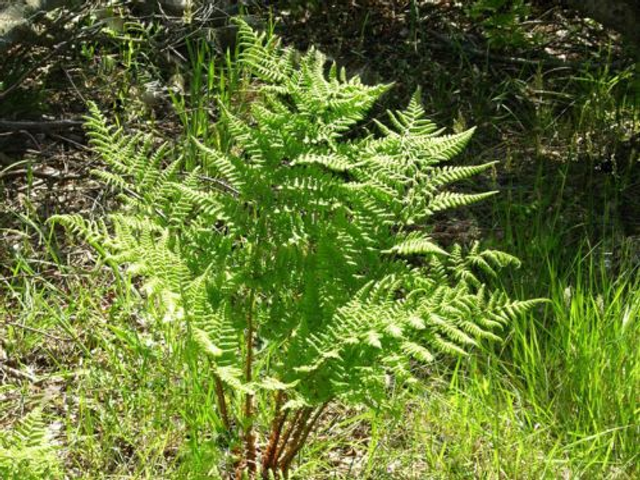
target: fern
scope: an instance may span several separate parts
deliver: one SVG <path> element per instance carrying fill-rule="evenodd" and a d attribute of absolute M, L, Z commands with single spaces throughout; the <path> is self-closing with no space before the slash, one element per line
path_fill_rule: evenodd
<path fill-rule="evenodd" d="M 74 217 L 57 217 L 57 221 L 85 237 L 106 258 L 145 280 L 145 291 L 164 308 L 163 321 L 173 322 L 200 350 L 210 366 L 222 425 L 244 445 L 236 463 L 238 475 L 285 475 L 327 405 L 337 401 L 384 405 L 387 374 L 412 382 L 412 361 L 435 362 L 444 354 L 464 354 L 483 341 L 496 340 L 502 326 L 534 306 L 535 301 L 513 301 L 502 294 L 490 292 L 483 280 L 517 261 L 507 254 L 474 246 L 467 254 L 459 246 L 447 251 L 429 237 L 429 217 L 435 212 L 473 204 L 495 193 L 460 194 L 444 188 L 492 167 L 493 163 L 469 167 L 440 166 L 464 149 L 474 130 L 446 136 L 425 115 L 418 91 L 404 111 L 389 112 L 389 124 L 378 123 L 379 135 L 359 136 L 356 126 L 389 85 L 368 86 L 333 65 L 325 76 L 325 56 L 313 49 L 302 56 L 240 23 L 241 65 L 262 82 L 248 117 L 225 111 L 218 127 L 225 129 L 233 142 L 225 151 L 195 142 L 199 167 L 179 174 L 180 162 L 172 148 L 155 146 L 156 141 L 111 127 L 93 105 L 86 125 L 94 147 L 110 168 L 97 174 L 128 199 L 123 210 L 98 223 Z M 267 438 L 256 439 L 255 398 L 272 407 L 273 421 Z"/>
<path fill-rule="evenodd" d="M 0 478 L 7 479 L 23 480 L 30 479 L 48 479 L 61 478 L 61 461 L 58 455 L 58 450 L 52 441 L 50 432 L 42 417 L 42 410 L 38 408 L 27 414 L 11 431 L 0 431 Z"/>
<path fill-rule="evenodd" d="M 425 237 L 415 231 L 414 233 L 408 234 L 406 239 L 395 245 L 389 250 L 385 252 L 396 253 L 403 255 L 420 254 L 433 254 L 446 255 L 448 253 L 430 239 L 431 238 Z"/>

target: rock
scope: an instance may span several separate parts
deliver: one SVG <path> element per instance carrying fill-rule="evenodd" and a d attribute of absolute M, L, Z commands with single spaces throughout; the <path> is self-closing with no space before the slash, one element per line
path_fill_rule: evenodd
<path fill-rule="evenodd" d="M 7 0 L 0 0 L 0 50 L 1 50 L 20 40 L 34 34 L 30 27 L 30 17 L 39 12 L 44 11 L 49 11 L 64 5 L 74 4 L 78 2 L 58 0 L 19 0 L 15 1 Z"/>

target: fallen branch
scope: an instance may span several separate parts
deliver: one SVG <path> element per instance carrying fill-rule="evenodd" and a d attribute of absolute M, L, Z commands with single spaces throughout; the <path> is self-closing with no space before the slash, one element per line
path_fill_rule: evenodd
<path fill-rule="evenodd" d="M 52 334 L 40 329 L 24 325 L 14 322 L 9 321 L 4 323 L 4 325 L 22 329 L 31 332 L 40 334 L 44 336 L 53 340 L 60 341 L 60 342 L 69 341 L 62 338 Z"/>
<path fill-rule="evenodd" d="M 0 120 L 0 131 L 26 131 L 49 132 L 76 128 L 80 127 L 85 123 L 81 120 L 75 119 L 65 119 L 61 120 L 41 121 L 20 121 Z"/>
<path fill-rule="evenodd" d="M 490 51 L 476 47 L 470 41 L 457 42 L 445 34 L 429 30 L 428 34 L 440 44 L 431 44 L 430 47 L 439 50 L 461 50 L 470 57 L 486 60 L 499 64 L 525 66 L 535 68 L 542 66 L 549 68 L 577 70 L 592 67 L 600 67 L 602 64 L 591 62 L 575 61 L 559 59 L 548 54 L 543 54 L 538 58 L 529 58 L 497 54 Z M 610 64 L 616 68 L 620 68 L 624 66 L 623 62 L 615 61 Z"/>
<path fill-rule="evenodd" d="M 33 383 L 37 382 L 38 379 L 33 375 L 29 373 L 16 369 L 0 363 L 0 370 L 4 371 L 8 375 L 12 376 L 15 378 L 19 378 L 28 380 Z"/>
<path fill-rule="evenodd" d="M 74 180 L 85 178 L 83 175 L 73 174 L 63 174 L 60 172 L 50 173 L 34 170 L 20 169 L 18 170 L 9 170 L 0 172 L 0 180 L 7 178 L 12 178 L 26 176 L 30 176 L 47 180 L 65 181 Z"/>

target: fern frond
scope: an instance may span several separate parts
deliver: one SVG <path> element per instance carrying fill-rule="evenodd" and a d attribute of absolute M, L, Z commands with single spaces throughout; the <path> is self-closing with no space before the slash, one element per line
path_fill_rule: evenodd
<path fill-rule="evenodd" d="M 480 202 L 498 193 L 497 191 L 494 191 L 477 194 L 465 194 L 454 192 L 442 192 L 436 195 L 427 203 L 427 210 L 429 214 L 431 214 L 445 210 L 467 206 Z"/>
<path fill-rule="evenodd" d="M 418 140 L 419 149 L 421 157 L 431 161 L 447 161 L 451 159 L 462 152 L 473 135 L 475 128 L 456 134 L 446 135 Z"/>
<path fill-rule="evenodd" d="M 352 165 L 348 158 L 345 156 L 337 154 L 304 154 L 296 159 L 291 165 L 319 165 L 336 172 L 345 172 L 351 169 Z"/>
<path fill-rule="evenodd" d="M 107 253 L 104 247 L 106 241 L 109 237 L 106 226 L 103 222 L 94 222 L 87 220 L 78 214 L 71 214 L 69 215 L 53 215 L 47 221 L 53 224 L 59 224 L 63 226 L 68 230 L 81 237 L 101 255 L 105 257 Z"/>
<path fill-rule="evenodd" d="M 538 300 L 514 301 L 500 290 L 491 292 L 488 285 L 500 268 L 519 265 L 517 258 L 479 246 L 445 248 L 429 236 L 432 214 L 482 201 L 495 193 L 459 193 L 446 189 L 451 184 L 477 175 L 496 165 L 442 166 L 466 147 L 474 130 L 447 135 L 427 118 L 417 90 L 405 110 L 390 112 L 388 123 L 375 122 L 380 133 L 363 132 L 358 126 L 389 85 L 366 85 L 356 76 L 350 78 L 333 64 L 327 69 L 326 56 L 313 48 L 303 55 L 280 45 L 277 39 L 257 32 L 239 20 L 239 62 L 253 78 L 251 108 L 242 112 L 224 108 L 218 125 L 224 134 L 224 151 L 191 139 L 193 148 L 173 148 L 152 138 L 112 126 L 93 104 L 86 123 L 93 150 L 103 157 L 108 171 L 96 173 L 100 179 L 118 189 L 126 202 L 121 212 L 95 223 L 78 216 L 53 217 L 57 221 L 88 240 L 111 264 L 125 265 L 129 274 L 141 277 L 150 304 L 161 322 L 172 322 L 201 355 L 201 361 L 188 363 L 210 368 L 219 408 L 231 417 L 224 424 L 249 443 L 255 420 L 253 402 L 270 403 L 270 395 L 284 396 L 282 408 L 292 410 L 290 418 L 311 412 L 332 401 L 357 402 L 379 407 L 384 401 L 390 371 L 401 381 L 410 381 L 413 362 L 435 362 L 440 354 L 463 355 L 485 340 L 499 340 L 497 332 L 538 304 Z"/>
<path fill-rule="evenodd" d="M 402 343 L 401 347 L 403 352 L 408 355 L 423 363 L 428 364 L 434 361 L 434 357 L 432 353 L 427 349 L 423 346 L 417 343 L 408 341 Z"/>
<path fill-rule="evenodd" d="M 489 162 L 481 165 L 465 166 L 455 166 L 437 167 L 432 170 L 429 175 L 429 183 L 431 187 L 435 188 L 444 186 L 479 174 L 489 169 L 499 162 Z"/>
<path fill-rule="evenodd" d="M 414 232 L 406 236 L 406 237 L 403 241 L 389 249 L 384 251 L 384 253 L 396 253 L 400 255 L 428 254 L 447 255 L 449 254 L 435 243 L 431 238 L 424 236 L 418 232 Z"/>
<path fill-rule="evenodd" d="M 396 128 L 398 132 L 406 136 L 415 137 L 423 136 L 431 134 L 437 131 L 437 126 L 431 121 L 425 118 L 426 113 L 423 108 L 421 96 L 421 91 L 418 87 L 412 96 L 409 104 L 404 111 L 388 112 L 389 117 L 392 123 Z"/>
<path fill-rule="evenodd" d="M 50 430 L 43 420 L 42 408 L 36 408 L 19 421 L 13 430 L 0 432 L 0 439 L 4 440 L 0 445 L 0 475 L 4 478 L 25 478 L 54 479 L 59 478 L 62 473 L 62 464 L 58 449 L 52 441 Z"/>
<path fill-rule="evenodd" d="M 240 62 L 250 69 L 252 73 L 268 83 L 275 84 L 280 84 L 285 82 L 291 73 L 294 53 L 293 49 L 287 49 L 283 52 L 279 51 L 278 39 L 275 37 L 267 38 L 265 33 L 258 34 L 243 20 L 237 19 L 236 22 L 239 28 L 238 37 L 238 43 L 241 51 L 240 58 Z"/>

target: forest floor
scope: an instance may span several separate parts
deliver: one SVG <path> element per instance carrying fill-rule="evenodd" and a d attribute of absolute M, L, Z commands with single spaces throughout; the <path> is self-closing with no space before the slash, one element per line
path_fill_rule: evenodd
<path fill-rule="evenodd" d="M 313 45 L 368 83 L 393 82 L 394 87 L 372 114 L 381 117 L 386 108 L 403 105 L 417 86 L 434 121 L 454 132 L 477 125 L 475 137 L 458 162 L 501 161 L 495 170 L 469 189 L 500 189 L 501 195 L 481 206 L 441 218 L 435 234 L 442 243 L 481 241 L 520 257 L 525 267 L 500 279 L 503 288 L 521 298 L 550 297 L 549 307 L 516 323 L 501 346 L 424 372 L 424 384 L 392 392 L 391 411 L 332 411 L 304 454 L 295 478 L 421 479 L 426 478 L 637 478 L 640 459 L 640 205 L 640 87 L 635 62 L 614 34 L 556 7 L 529 11 L 526 22 L 495 24 L 486 13 L 471 12 L 452 2 L 369 1 L 358 7 L 348 2 L 321 2 L 319 7 L 256 9 L 250 13 L 255 22 L 274 26 L 285 42 L 303 50 Z M 142 314 L 140 296 L 119 293 L 93 252 L 45 222 L 54 213 L 77 213 L 94 218 L 117 207 L 117 199 L 89 174 L 102 165 L 88 147 L 81 124 L 87 101 L 94 101 L 122 126 L 179 141 L 185 130 L 198 128 L 182 120 L 179 106 L 215 119 L 217 107 L 199 103 L 195 79 L 202 72 L 184 38 L 219 33 L 204 56 L 223 72 L 229 65 L 223 53 L 234 33 L 212 10 L 188 24 L 179 17 L 153 16 L 119 17 L 126 9 L 103 14 L 88 10 L 37 20 L 40 34 L 32 45 L 15 45 L 6 53 L 0 87 L 0 468 L 23 418 L 40 409 L 51 440 L 42 465 L 26 465 L 18 478 L 201 478 L 211 478 L 220 453 L 211 432 L 206 393 L 166 345 L 157 345 L 158 331 Z M 235 95 L 232 86 L 219 87 L 214 94 Z"/>

